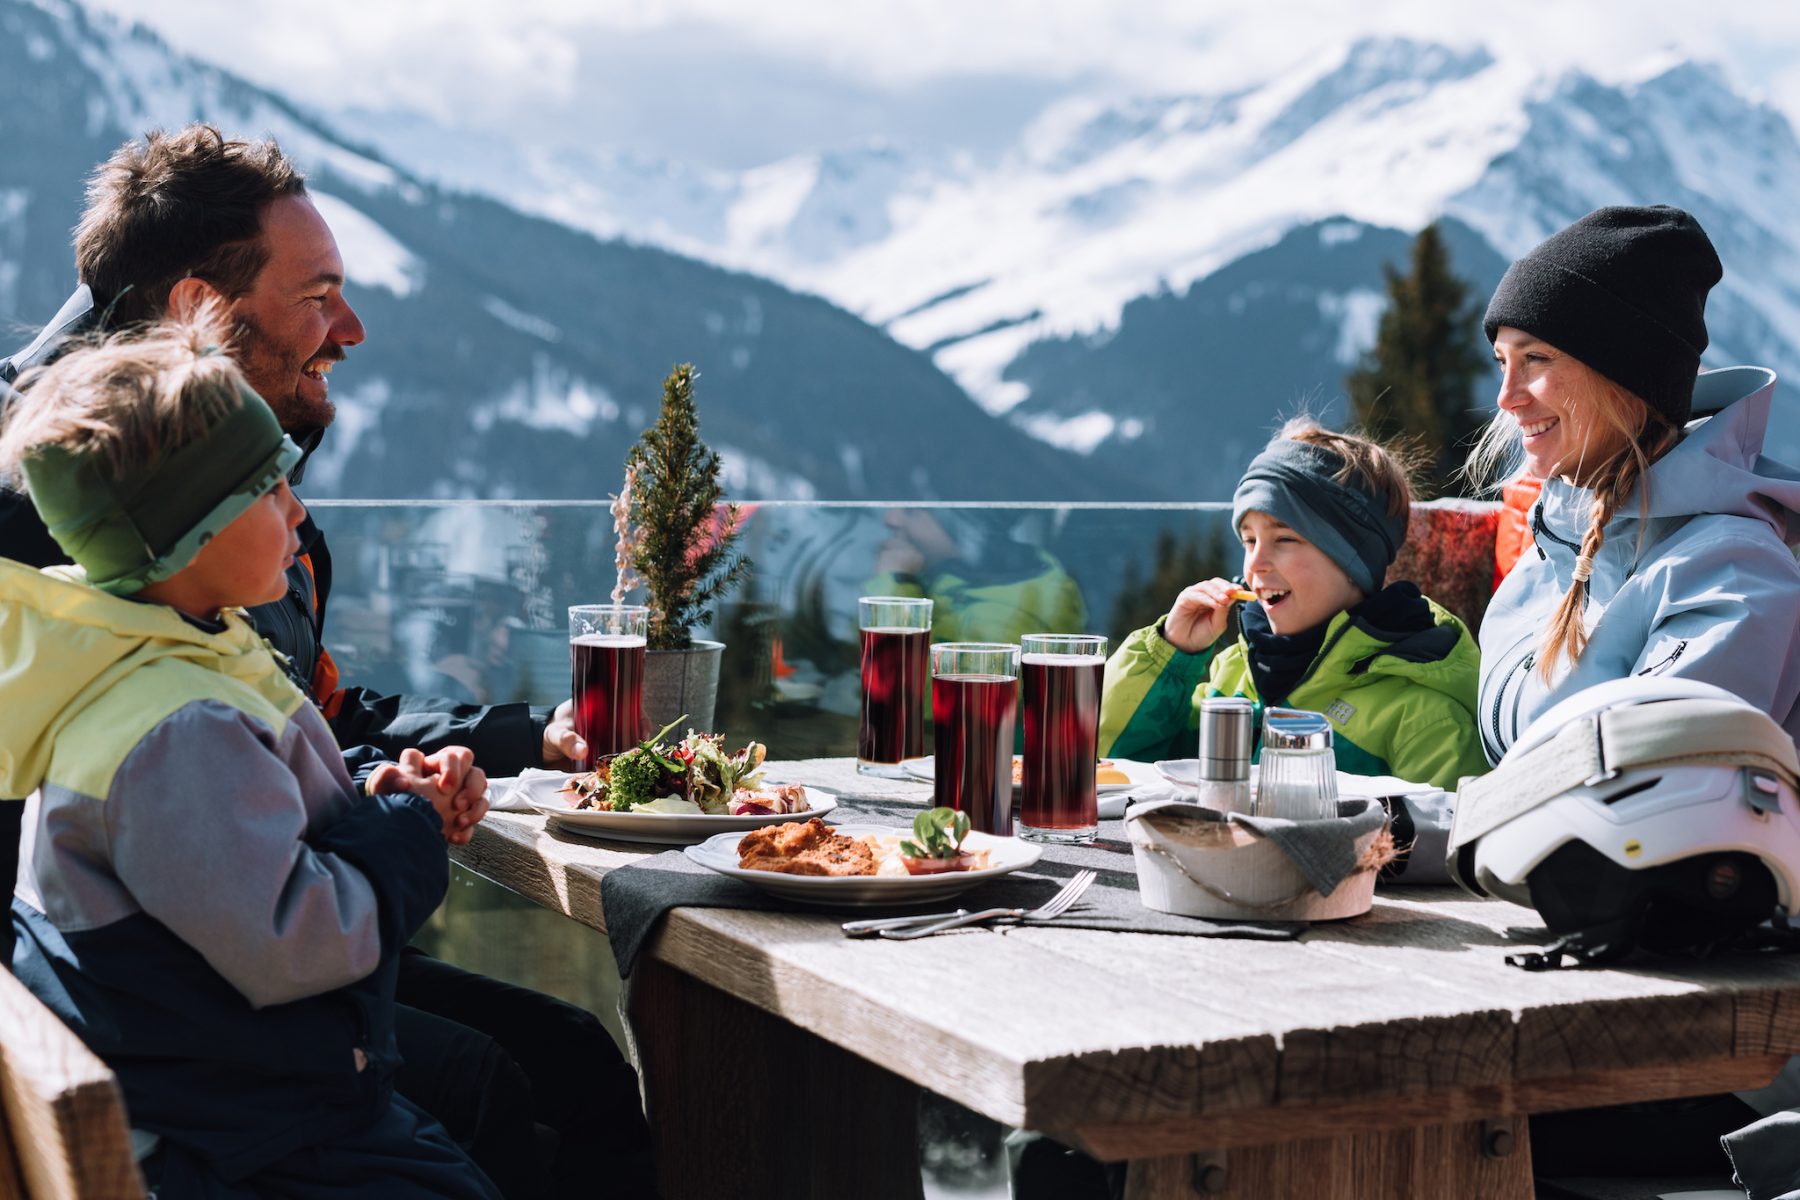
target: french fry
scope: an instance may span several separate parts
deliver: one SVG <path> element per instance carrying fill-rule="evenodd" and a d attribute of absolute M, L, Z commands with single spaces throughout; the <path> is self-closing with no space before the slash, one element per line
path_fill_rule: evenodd
<path fill-rule="evenodd" d="M 1234 589 L 1230 594 L 1230 598 L 1235 601 L 1242 602 L 1255 602 L 1258 598 L 1254 592 L 1244 589 Z"/>

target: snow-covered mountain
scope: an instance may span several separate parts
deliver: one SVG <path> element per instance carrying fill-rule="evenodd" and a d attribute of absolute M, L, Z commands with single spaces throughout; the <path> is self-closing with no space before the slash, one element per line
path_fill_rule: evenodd
<path fill-rule="evenodd" d="M 1718 69 L 1674 60 L 1630 83 L 1606 83 L 1577 72 L 1549 77 L 1473 49 L 1385 39 L 1362 41 L 1250 88 L 1116 101 L 1063 100 L 1044 112 L 1009 153 L 980 162 L 935 148 L 882 143 L 821 152 L 734 174 L 600 154 L 590 161 L 469 146 L 445 154 L 401 128 L 373 121 L 365 127 L 397 161 L 580 227 L 680 250 L 828 297 L 930 355 L 984 406 L 1046 441 L 1106 460 L 1147 456 L 1173 470 L 1176 433 L 1223 422 L 1234 445 L 1260 436 L 1274 410 L 1337 402 L 1344 372 L 1370 340 L 1381 308 L 1379 261 L 1405 253 L 1393 236 L 1447 216 L 1461 229 L 1459 267 L 1484 297 L 1501 265 L 1556 229 L 1600 204 L 1669 202 L 1691 209 L 1712 234 L 1728 271 L 1708 310 L 1714 339 L 1707 363 L 1761 361 L 1790 376 L 1800 367 L 1800 239 L 1789 216 L 1800 187 L 1800 144 L 1783 116 L 1739 93 Z M 1235 265 L 1273 255 L 1288 301 L 1268 304 L 1277 281 L 1236 274 L 1236 293 L 1205 286 Z M 1298 248 L 1347 246 L 1368 232 L 1385 250 L 1360 257 L 1352 275 Z M 1784 413 L 1776 443 L 1800 458 L 1800 421 Z M 1153 322 L 1161 340 L 1131 336 L 1133 320 Z M 1183 386 L 1170 379 L 1178 360 L 1200 371 Z M 1228 322 L 1230 338 L 1181 319 Z M 1189 352 L 1196 341 L 1212 347 L 1202 361 Z M 1102 353 L 1124 341 L 1133 353 Z"/>
<path fill-rule="evenodd" d="M 279 96 L 176 53 L 150 32 L 87 13 L 75 0 L 0 0 L 0 42 L 9 52 L 0 80 L 0 329 L 10 348 L 54 312 L 74 283 L 68 234 L 80 210 L 83 180 L 122 142 L 149 129 L 208 119 L 237 134 L 274 134 L 309 174 L 309 190 L 343 246 L 351 297 L 370 334 L 333 376 L 340 419 L 307 473 L 309 494 L 367 497 L 601 497 L 617 489 L 626 448 L 653 416 L 671 363 L 696 362 L 704 433 L 724 459 L 728 487 L 735 498 L 1108 498 L 1118 491 L 1074 456 L 1044 445 L 983 411 L 926 357 L 822 298 L 651 246 L 607 240 L 483 196 L 454 192 L 341 135 Z M 697 181 L 694 208 L 674 215 L 693 222 L 704 209 L 705 180 Z M 645 178 L 644 165 L 621 161 L 617 179 Z"/>

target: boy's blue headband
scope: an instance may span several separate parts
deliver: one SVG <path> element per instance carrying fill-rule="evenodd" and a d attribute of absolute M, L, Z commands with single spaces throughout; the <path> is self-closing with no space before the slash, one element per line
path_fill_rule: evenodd
<path fill-rule="evenodd" d="M 1345 467 L 1340 455 L 1311 443 L 1284 439 L 1274 442 L 1251 462 L 1234 495 L 1232 526 L 1238 528 L 1249 511 L 1260 511 L 1283 522 L 1327 554 L 1367 596 L 1379 591 L 1403 541 L 1407 522 L 1407 515 L 1389 516 L 1385 500 L 1353 483 L 1338 483 L 1333 477 Z"/>

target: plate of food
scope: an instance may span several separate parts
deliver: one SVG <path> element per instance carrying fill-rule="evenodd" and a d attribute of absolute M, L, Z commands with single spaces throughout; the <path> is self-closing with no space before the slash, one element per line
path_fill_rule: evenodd
<path fill-rule="evenodd" d="M 1096 790 L 1099 802 L 1099 815 L 1104 818 L 1122 817 L 1125 805 L 1124 793 L 1138 784 L 1155 781 L 1157 773 L 1147 764 L 1121 759 L 1103 759 L 1098 761 L 1096 769 Z M 902 760 L 901 769 L 914 780 L 933 783 L 935 775 L 935 756 L 927 756 Z M 1014 755 L 1011 779 L 1016 790 L 1022 783 L 1022 756 Z"/>
<path fill-rule="evenodd" d="M 791 821 L 797 816 L 817 818 L 836 808 L 835 796 L 799 784 L 770 784 L 761 776 L 767 748 L 752 740 L 736 751 L 726 751 L 723 735 L 691 732 L 677 742 L 663 742 L 673 724 L 638 746 L 600 760 L 594 771 L 571 775 L 547 773 L 522 780 L 526 802 L 562 828 L 581 834 L 627 841 L 686 845 L 722 832 L 739 832 Z"/>
<path fill-rule="evenodd" d="M 685 848 L 686 856 L 702 865 L 783 898 L 827 907 L 927 903 L 949 898 L 982 882 L 1035 864 L 1042 851 L 1032 843 L 969 831 L 966 815 L 947 809 L 932 809 L 916 817 L 913 830 L 879 825 L 830 826 L 819 820 L 791 821 L 743 834 L 722 833 Z"/>

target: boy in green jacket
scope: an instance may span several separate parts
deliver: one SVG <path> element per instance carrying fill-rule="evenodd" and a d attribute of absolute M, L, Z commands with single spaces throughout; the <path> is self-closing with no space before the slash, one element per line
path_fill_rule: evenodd
<path fill-rule="evenodd" d="M 1244 695 L 1260 704 L 1320 711 L 1332 722 L 1338 769 L 1454 789 L 1460 776 L 1488 770 L 1475 723 L 1478 653 L 1469 632 L 1455 616 L 1423 596 L 1411 582 L 1386 583 L 1386 573 L 1405 539 L 1412 498 L 1405 471 L 1390 452 L 1373 442 L 1299 419 L 1289 422 L 1249 467 L 1234 494 L 1233 523 L 1245 551 L 1243 577 L 1256 599 L 1241 606 L 1238 639 L 1221 645 L 1231 607 L 1242 599 L 1243 586 L 1221 578 L 1186 587 L 1159 623 L 1131 634 L 1107 663 L 1099 739 L 1101 755 L 1140 760 L 1193 757 L 1201 698 Z"/>

